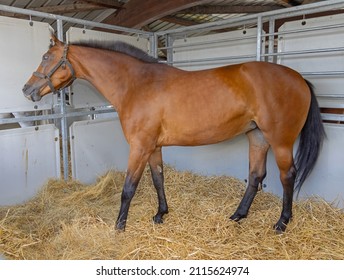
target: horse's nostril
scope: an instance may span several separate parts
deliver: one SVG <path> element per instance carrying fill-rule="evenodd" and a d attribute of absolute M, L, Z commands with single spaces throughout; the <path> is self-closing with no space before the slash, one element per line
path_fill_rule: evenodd
<path fill-rule="evenodd" d="M 28 88 L 29 87 L 26 83 L 22 89 L 23 92 L 25 93 L 25 92 Z"/>

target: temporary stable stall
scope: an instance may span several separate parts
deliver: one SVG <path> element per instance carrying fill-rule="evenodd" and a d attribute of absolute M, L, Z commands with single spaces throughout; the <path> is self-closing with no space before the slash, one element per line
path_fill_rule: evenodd
<path fill-rule="evenodd" d="M 125 170 L 128 159 L 129 147 L 124 137 L 115 109 L 87 82 L 78 80 L 68 89 L 56 95 L 48 95 L 39 102 L 34 103 L 24 98 L 21 88 L 41 61 L 41 56 L 48 49 L 52 27 L 48 24 L 29 20 L 0 17 L 0 36 L 7 39 L 0 42 L 3 57 L 0 67 L 0 130 L 0 205 L 15 204 L 26 200 L 33 196 L 49 178 L 71 177 L 89 185 L 109 169 Z M 321 108 L 344 108 L 343 76 L 344 72 L 344 14 L 311 18 L 306 15 L 344 8 L 344 1 L 327 1 L 314 4 L 204 24 L 155 33 L 118 27 L 0 5 L 0 10 L 54 19 L 59 39 L 71 44 L 82 40 L 124 41 L 136 46 L 156 57 L 161 50 L 167 53 L 167 60 L 162 62 L 190 71 L 255 60 L 272 62 L 286 65 L 300 72 L 315 85 L 315 91 Z M 198 147 L 163 147 L 163 161 L 181 170 L 188 170 L 208 175 L 230 175 L 245 181 L 248 175 L 248 142 L 244 135 L 218 144 Z M 318 163 L 302 188 L 301 196 L 317 195 L 343 208 L 344 155 L 341 143 L 344 138 L 343 115 L 322 114 L 327 135 Z M 280 195 L 282 191 L 278 170 L 272 153 L 269 152 L 267 176 L 264 190 Z M 128 35 L 91 30 L 95 27 L 124 32 Z M 35 125 L 28 127 L 14 126 L 20 121 L 34 121 Z M 66 21 L 80 26 L 63 29 Z M 276 30 L 276 20 L 285 19 L 285 23 Z M 292 21 L 286 19 L 303 15 L 303 19 Z M 159 39 L 166 46 L 157 48 Z M 10 113 L 17 118 L 2 117 Z"/>

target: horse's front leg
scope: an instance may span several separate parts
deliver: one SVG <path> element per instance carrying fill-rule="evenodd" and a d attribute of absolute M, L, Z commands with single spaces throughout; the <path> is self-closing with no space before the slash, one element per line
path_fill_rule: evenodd
<path fill-rule="evenodd" d="M 131 145 L 130 148 L 128 167 L 124 185 L 122 192 L 121 199 L 121 204 L 119 213 L 116 224 L 116 228 L 119 230 L 124 230 L 126 225 L 130 204 L 131 201 L 135 193 L 138 184 L 141 178 L 143 171 L 152 152 L 152 150 L 148 150 L 139 145 Z"/>
<path fill-rule="evenodd" d="M 153 217 L 154 222 L 157 223 L 162 223 L 163 221 L 163 215 L 168 213 L 168 207 L 165 194 L 164 187 L 164 183 L 163 166 L 161 149 L 159 146 L 151 155 L 149 159 L 149 163 L 153 182 L 157 192 L 159 207 L 158 205 L 158 210 L 157 214 Z"/>

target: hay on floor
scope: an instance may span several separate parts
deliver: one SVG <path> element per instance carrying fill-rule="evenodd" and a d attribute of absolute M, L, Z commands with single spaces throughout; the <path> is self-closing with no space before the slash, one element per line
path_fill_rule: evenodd
<path fill-rule="evenodd" d="M 124 180 L 124 174 L 120 172 L 109 172 L 92 186 L 85 186 L 74 181 L 65 182 L 60 180 L 49 181 L 39 194 L 32 200 L 22 205 L 0 208 L 0 251 L 9 259 L 168 259 L 337 259 L 344 259 L 344 213 L 319 198 L 294 203 L 294 217 L 284 234 L 278 235 L 271 228 L 277 220 L 281 210 L 281 202 L 279 198 L 269 193 L 259 192 L 251 208 L 248 218 L 238 223 L 229 220 L 229 216 L 234 212 L 243 194 L 245 187 L 243 183 L 231 177 L 207 177 L 185 172 L 177 172 L 169 167 L 165 167 L 165 185 L 170 211 L 165 217 L 163 224 L 155 225 L 151 220 L 157 209 L 156 195 L 148 169 L 144 174 L 130 208 L 126 232 L 117 232 L 114 227 L 118 212 L 121 191 Z"/>

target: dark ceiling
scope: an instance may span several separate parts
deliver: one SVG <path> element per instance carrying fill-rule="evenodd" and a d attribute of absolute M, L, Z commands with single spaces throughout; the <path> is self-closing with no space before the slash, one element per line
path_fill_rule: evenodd
<path fill-rule="evenodd" d="M 171 1 L 151 0 L 80 0 L 76 1 L 64 0 L 3 0 L 0 4 L 16 7 L 44 12 L 53 14 L 57 14 L 114 25 L 147 30 L 148 31 L 157 31 L 163 28 L 164 30 L 184 26 L 188 26 L 240 16 L 252 13 L 257 13 L 317 2 L 320 0 L 224 0 L 220 1 L 198 0 L 175 0 Z M 0 15 L 19 17 L 24 16 L 11 13 L 0 11 Z"/>

